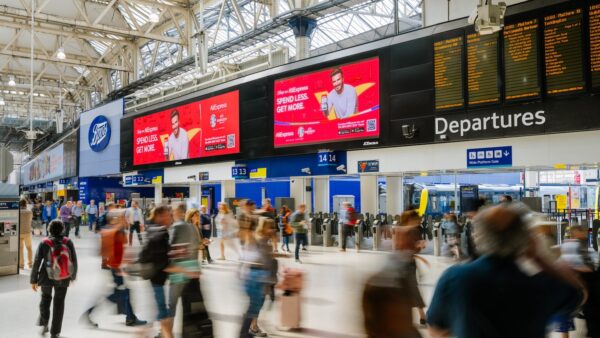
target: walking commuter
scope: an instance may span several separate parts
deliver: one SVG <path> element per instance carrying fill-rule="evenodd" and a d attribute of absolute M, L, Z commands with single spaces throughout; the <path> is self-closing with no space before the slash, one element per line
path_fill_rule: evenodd
<path fill-rule="evenodd" d="M 218 204 L 219 213 L 215 219 L 215 223 L 217 230 L 218 235 L 217 236 L 220 240 L 220 255 L 219 260 L 225 260 L 225 245 L 229 246 L 234 251 L 239 255 L 239 250 L 236 244 L 238 226 L 237 222 L 230 211 L 228 206 L 226 202 L 222 202 Z"/>
<path fill-rule="evenodd" d="M 461 255 L 461 243 L 460 239 L 461 235 L 461 229 L 458 223 L 457 216 L 453 213 L 448 213 L 444 215 L 444 220 L 441 224 L 441 228 L 445 231 L 445 240 L 449 250 L 452 255 L 455 259 L 460 259 Z"/>
<path fill-rule="evenodd" d="M 200 208 L 200 222 L 201 236 L 202 234 L 204 248 L 203 249 L 203 260 L 205 260 L 209 263 L 213 263 L 210 253 L 209 248 L 211 240 L 212 234 L 212 226 L 211 217 L 207 210 L 206 206 L 202 205 Z"/>
<path fill-rule="evenodd" d="M 425 304 L 419 292 L 417 285 L 417 268 L 415 259 L 420 259 L 428 265 L 429 263 L 420 257 L 415 255 L 426 247 L 426 242 L 422 238 L 421 226 L 420 225 L 421 219 L 417 211 L 412 208 L 403 212 L 400 216 L 400 227 L 397 228 L 394 238 L 394 250 L 401 254 L 398 256 L 407 256 L 408 259 L 403 266 L 406 270 L 406 277 L 410 284 L 415 286 L 410 291 L 413 296 L 414 304 L 418 311 L 419 315 L 419 321 L 422 326 L 426 324 Z M 414 231 L 418 232 L 420 238 L 414 239 Z"/>
<path fill-rule="evenodd" d="M 32 214 L 32 228 L 33 232 L 35 232 L 39 231 L 39 235 L 43 234 L 42 227 L 42 211 L 43 205 L 42 207 L 41 201 L 36 199 L 33 203 L 32 210 L 31 208 Z"/>
<path fill-rule="evenodd" d="M 585 287 L 572 272 L 560 265 L 549 263 L 537 255 L 525 218 L 526 212 L 524 207 L 511 204 L 503 204 L 478 213 L 474 220 L 476 248 L 482 256 L 473 262 L 453 266 L 446 270 L 438 282 L 427 315 L 427 320 L 430 326 L 430 332 L 433 337 L 454 336 L 458 338 L 501 337 L 516 337 L 539 338 L 545 337 L 547 326 L 554 315 L 569 314 L 584 302 L 586 295 Z"/>
<path fill-rule="evenodd" d="M 173 217 L 174 221 L 171 239 L 171 264 L 169 268 L 169 307 L 172 317 L 175 318 L 178 300 L 181 299 L 183 313 L 182 338 L 200 337 L 212 337 L 212 323 L 205 308 L 200 286 L 200 266 L 198 262 L 199 232 L 192 224 L 195 220 L 199 222 L 199 213 L 197 209 L 191 209 L 186 213 L 186 204 L 180 204 L 173 211 Z"/>
<path fill-rule="evenodd" d="M 89 230 L 91 231 L 95 229 L 96 222 L 98 217 L 98 207 L 95 203 L 95 200 L 91 199 L 93 200 L 90 200 L 90 204 L 87 206 L 85 211 L 87 214 Z"/>
<path fill-rule="evenodd" d="M 354 229 L 356 225 L 357 221 L 357 214 L 355 210 L 349 202 L 343 202 L 342 207 L 340 211 L 340 221 L 342 225 L 342 232 L 341 236 L 342 242 L 342 247 L 341 251 L 344 252 L 346 251 L 347 239 L 349 237 L 354 236 Z M 359 244 L 357 241 L 356 244 L 357 252 L 359 249 Z"/>
<path fill-rule="evenodd" d="M 242 246 L 254 236 L 254 232 L 258 224 L 258 217 L 254 214 L 255 206 L 255 202 L 251 200 L 246 200 L 241 202 L 241 212 L 238 216 L 239 231 L 238 233 L 240 240 Z"/>
<path fill-rule="evenodd" d="M 171 210 L 169 206 L 157 206 L 151 213 L 149 221 L 151 223 L 147 230 L 147 239 L 140 254 L 139 259 L 140 263 L 151 263 L 152 268 L 146 277 L 150 280 L 157 308 L 157 319 L 160 323 L 162 338 L 173 338 L 172 329 L 172 317 L 168 309 L 165 292 L 165 284 L 168 277 L 167 271 L 169 264 L 169 252 L 170 248 L 169 241 L 169 234 L 168 230 L 171 226 L 173 222 Z"/>
<path fill-rule="evenodd" d="M 32 223 L 33 215 L 32 211 L 27 209 L 27 202 L 25 199 L 21 199 L 20 202 L 19 218 L 20 234 L 21 251 L 19 254 L 19 268 L 24 270 L 24 258 L 23 249 L 27 251 L 28 268 L 31 269 L 32 267 L 33 256 L 32 249 Z"/>
<path fill-rule="evenodd" d="M 282 234 L 282 244 L 281 248 L 283 252 L 286 252 L 290 253 L 291 251 L 289 247 L 289 242 L 290 238 L 293 234 L 293 230 L 290 224 L 290 217 L 292 213 L 290 209 L 284 204 L 280 210 L 279 218 L 280 224 L 279 223 L 280 230 Z"/>
<path fill-rule="evenodd" d="M 73 223 L 72 208 L 72 203 L 71 201 L 67 201 L 60 209 L 60 218 L 62 222 L 64 225 L 65 236 L 68 237 L 71 229 L 72 221 Z"/>
<path fill-rule="evenodd" d="M 306 208 L 305 204 L 300 204 L 297 209 L 290 217 L 292 226 L 294 230 L 295 234 L 295 259 L 297 263 L 302 263 L 299 258 L 300 245 L 307 246 L 307 224 L 305 212 L 306 212 Z"/>
<path fill-rule="evenodd" d="M 47 200 L 42 210 L 42 219 L 45 225 L 45 230 L 46 236 L 48 236 L 48 226 L 51 221 L 57 218 L 57 206 L 51 200 Z"/>
<path fill-rule="evenodd" d="M 145 225 L 144 216 L 141 209 L 140 209 L 137 201 L 133 201 L 130 208 L 127 209 L 126 213 L 126 217 L 128 225 L 129 231 L 129 246 L 132 246 L 133 242 L 133 236 L 134 232 L 137 232 L 137 235 L 140 245 L 143 243 L 142 237 L 142 233 Z"/>
<path fill-rule="evenodd" d="M 80 238 L 79 232 L 79 228 L 81 224 L 82 220 L 82 217 L 84 210 L 83 211 L 82 201 L 77 201 L 73 206 L 71 210 L 72 211 L 72 215 L 73 225 L 75 228 L 75 236 L 79 238 Z"/>
<path fill-rule="evenodd" d="M 266 217 L 273 220 L 275 222 L 276 215 L 276 211 L 273 207 L 270 198 L 265 198 L 262 202 L 262 204 L 261 209 L 257 210 L 257 214 L 263 217 Z M 277 232 L 279 227 L 275 227 L 275 231 L 274 235 L 272 239 L 273 243 L 274 252 L 278 252 L 278 241 L 277 243 L 278 236 Z"/>
<path fill-rule="evenodd" d="M 50 332 L 52 338 L 58 338 L 61 331 L 65 300 L 67 289 L 71 282 L 76 280 L 78 267 L 76 252 L 72 241 L 63 235 L 64 231 L 64 224 L 59 220 L 52 220 L 48 226 L 50 237 L 45 238 L 39 245 L 37 250 L 33 267 L 30 278 L 31 287 L 35 293 L 41 287 L 41 299 L 39 307 L 39 318 L 37 324 L 42 327 L 42 335 L 48 332 L 48 327 L 51 314 L 49 305 L 53 304 L 52 315 L 52 320 Z"/>
<path fill-rule="evenodd" d="M 239 337 L 241 338 L 258 337 L 267 337 L 266 333 L 262 331 L 258 325 L 258 319 L 260 312 L 265 300 L 266 291 L 273 282 L 273 268 L 275 264 L 274 260 L 273 248 L 270 242 L 274 232 L 275 223 L 270 219 L 263 218 L 257 227 L 254 235 L 249 238 L 243 249 L 244 250 L 242 262 L 246 268 L 243 276 L 245 291 L 249 298 L 249 302 L 248 307 L 244 315 Z"/>
<path fill-rule="evenodd" d="M 369 338 L 421 338 L 420 334 L 413 324 L 412 307 L 421 309 L 425 306 L 418 287 L 416 276 L 416 266 L 415 255 L 420 249 L 419 243 L 421 239 L 420 232 L 416 226 L 404 226 L 399 228 L 397 234 L 394 238 L 396 243 L 394 252 L 389 258 L 383 269 L 370 278 L 367 282 L 363 294 L 363 312 L 365 316 L 365 327 Z M 420 313 L 422 325 L 425 319 L 424 314 Z"/>
<path fill-rule="evenodd" d="M 112 294 L 105 298 L 111 302 L 117 304 L 117 313 L 126 315 L 125 324 L 128 326 L 136 326 L 148 324 L 147 322 L 138 319 L 134 312 L 130 299 L 130 291 L 127 287 L 124 280 L 124 272 L 122 268 L 124 257 L 124 253 L 127 240 L 126 235 L 126 223 L 124 211 L 111 211 L 107 216 L 107 225 L 101 232 L 101 254 L 106 266 L 110 271 L 112 279 L 114 285 Z M 99 304 L 95 304 L 82 315 L 81 321 L 93 327 L 98 327 L 98 324 L 91 319 L 91 315 Z"/>

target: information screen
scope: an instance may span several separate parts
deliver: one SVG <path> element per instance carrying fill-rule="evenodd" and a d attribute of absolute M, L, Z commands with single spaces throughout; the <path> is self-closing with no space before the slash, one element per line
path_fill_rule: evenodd
<path fill-rule="evenodd" d="M 463 36 L 439 41 L 434 43 L 434 64 L 435 86 L 435 105 L 437 110 L 443 110 L 464 107 L 462 67 L 463 69 Z"/>
<path fill-rule="evenodd" d="M 503 32 L 504 42 L 505 87 L 505 100 L 511 100 L 540 97 L 541 92 L 539 83 L 538 68 L 538 48 L 537 43 L 538 19 L 532 19 L 532 20 L 506 25 Z"/>
<path fill-rule="evenodd" d="M 582 51 L 583 47 L 582 40 L 582 9 L 574 9 L 574 10 L 558 13 L 544 17 L 544 34 L 545 60 L 547 91 L 549 95 L 566 93 L 580 91 L 584 89 L 585 82 L 584 78 L 582 62 Z"/>
<path fill-rule="evenodd" d="M 467 72 L 469 105 L 473 105 L 493 103 L 499 102 L 500 96 L 498 81 L 498 34 L 482 35 L 477 33 L 467 35 Z"/>
<path fill-rule="evenodd" d="M 278 147 L 378 137 L 379 133 L 380 104 L 379 83 L 379 58 L 374 58 L 275 81 L 274 88 L 274 146 Z"/>
<path fill-rule="evenodd" d="M 592 87 L 600 87 L 600 4 L 590 6 L 589 16 L 590 54 L 590 63 L 591 71 Z"/>
<path fill-rule="evenodd" d="M 238 153 L 239 149 L 239 91 L 234 91 L 162 111 L 134 119 L 134 165 L 139 165 Z"/>

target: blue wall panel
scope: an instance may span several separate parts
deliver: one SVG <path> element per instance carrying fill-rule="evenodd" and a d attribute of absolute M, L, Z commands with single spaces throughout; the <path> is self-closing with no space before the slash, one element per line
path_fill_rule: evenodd
<path fill-rule="evenodd" d="M 355 196 L 355 210 L 359 213 L 361 209 L 360 198 L 360 182 L 358 178 L 335 179 L 331 178 L 330 181 L 330 185 L 329 189 L 330 193 L 330 212 L 333 212 L 333 195 L 351 195 Z"/>
<path fill-rule="evenodd" d="M 286 180 L 284 181 L 279 181 L 241 182 L 236 182 L 236 198 L 249 198 L 256 202 L 257 206 L 260 207 L 262 203 L 261 198 L 261 190 L 264 186 L 266 189 L 266 196 L 271 199 L 273 204 L 274 204 L 276 197 L 290 197 L 290 182 Z"/>

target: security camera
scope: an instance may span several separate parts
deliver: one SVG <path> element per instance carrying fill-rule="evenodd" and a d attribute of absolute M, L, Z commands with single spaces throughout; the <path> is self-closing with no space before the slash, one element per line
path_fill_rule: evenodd
<path fill-rule="evenodd" d="M 402 133 L 404 137 L 408 139 L 412 139 L 415 136 L 417 129 L 415 126 L 416 125 L 402 125 Z"/>
<path fill-rule="evenodd" d="M 311 171 L 309 167 L 305 167 L 307 168 L 303 168 L 302 167 L 301 172 L 306 174 L 311 175 Z"/>
<path fill-rule="evenodd" d="M 187 179 L 194 180 L 195 182 L 196 178 L 196 175 L 191 175 L 187 177 Z"/>
<path fill-rule="evenodd" d="M 337 166 L 336 169 L 338 171 L 346 173 L 347 172 L 344 164 Z"/>
<path fill-rule="evenodd" d="M 479 4 L 473 13 L 469 16 L 468 21 L 470 24 L 474 24 L 476 30 L 481 35 L 492 34 L 501 30 L 504 25 L 504 18 L 507 6 L 505 2 L 500 2 L 496 5 L 493 4 L 493 0 L 480 0 Z"/>

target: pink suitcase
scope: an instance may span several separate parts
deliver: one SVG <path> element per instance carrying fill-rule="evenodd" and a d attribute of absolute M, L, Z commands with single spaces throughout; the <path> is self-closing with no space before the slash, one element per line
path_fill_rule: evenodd
<path fill-rule="evenodd" d="M 300 328 L 301 312 L 301 298 L 299 293 L 292 293 L 289 295 L 281 295 L 281 325 L 285 328 L 291 329 L 295 329 Z"/>

